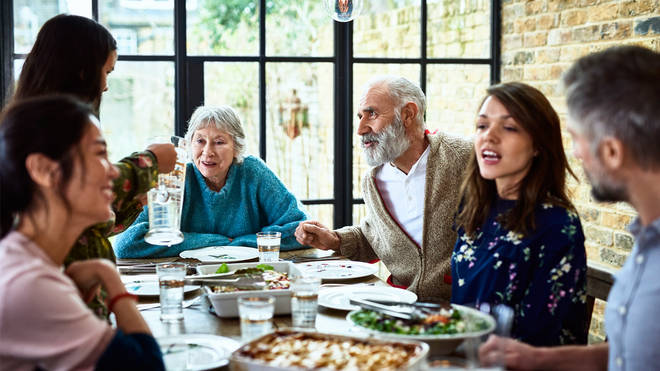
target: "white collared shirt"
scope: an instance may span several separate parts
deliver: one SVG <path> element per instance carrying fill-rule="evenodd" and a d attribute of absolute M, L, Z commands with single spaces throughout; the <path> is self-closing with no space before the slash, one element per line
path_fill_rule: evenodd
<path fill-rule="evenodd" d="M 395 220 L 410 237 L 420 246 L 422 245 L 423 221 L 425 194 L 425 187 L 427 163 L 430 146 L 428 146 L 417 161 L 411 168 L 408 174 L 406 174 L 390 163 L 386 163 L 377 170 L 375 178 L 376 184 L 387 209 Z"/>

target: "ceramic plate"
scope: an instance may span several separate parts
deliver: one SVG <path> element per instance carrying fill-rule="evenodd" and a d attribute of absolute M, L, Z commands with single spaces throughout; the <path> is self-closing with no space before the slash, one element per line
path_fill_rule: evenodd
<path fill-rule="evenodd" d="M 321 261 L 305 263 L 300 263 L 296 265 L 304 275 L 309 275 L 321 278 L 325 280 L 342 280 L 366 277 L 374 274 L 378 272 L 378 265 L 354 261 L 341 260 L 339 261 Z"/>
<path fill-rule="evenodd" d="M 236 341 L 226 337 L 212 335 L 196 334 L 181 335 L 162 337 L 157 339 L 161 349 L 167 370 L 204 370 L 213 369 L 227 365 L 232 352 L 239 348 L 240 344 Z"/>
<path fill-rule="evenodd" d="M 356 285 L 354 286 L 346 286 L 323 289 L 319 292 L 318 300 L 318 304 L 328 308 L 349 311 L 359 309 L 358 307 L 350 304 L 350 298 L 395 301 L 405 303 L 414 303 L 417 299 L 417 295 L 410 291 L 392 287 L 384 286 L 376 286 Z"/>
<path fill-rule="evenodd" d="M 133 281 L 128 281 L 124 282 L 127 290 L 129 293 L 140 296 L 159 296 L 160 294 L 158 283 L 156 280 L 137 280 Z M 190 292 L 199 289 L 200 286 L 188 285 L 184 285 L 184 293 Z"/>
<path fill-rule="evenodd" d="M 227 263 L 238 262 L 258 258 L 258 251 L 256 248 L 237 246 L 213 246 L 192 250 L 187 250 L 180 253 L 180 257 L 185 258 L 194 258 L 206 263 Z"/>

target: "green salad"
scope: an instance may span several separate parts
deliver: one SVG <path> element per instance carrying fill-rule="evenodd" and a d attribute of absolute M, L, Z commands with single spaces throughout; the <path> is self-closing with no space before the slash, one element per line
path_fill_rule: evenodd
<path fill-rule="evenodd" d="M 366 328 L 383 332 L 405 335 L 447 335 L 478 331 L 484 330 L 488 328 L 488 324 L 485 320 L 478 318 L 470 318 L 469 327 L 464 314 L 454 308 L 450 310 L 442 309 L 440 311 L 428 313 L 423 319 L 415 320 L 405 320 L 391 317 L 381 313 L 369 310 L 363 309 L 352 314 L 350 318 L 356 324 Z"/>

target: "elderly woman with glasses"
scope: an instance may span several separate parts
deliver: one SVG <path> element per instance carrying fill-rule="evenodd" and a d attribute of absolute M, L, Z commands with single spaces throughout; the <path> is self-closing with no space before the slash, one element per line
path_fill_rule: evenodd
<path fill-rule="evenodd" d="M 281 250 L 291 250 L 303 247 L 295 239 L 294 233 L 297 225 L 307 218 L 294 195 L 288 191 L 284 185 L 262 160 L 253 156 L 244 156 L 245 136 L 240 119 L 235 111 L 229 106 L 214 107 L 203 106 L 196 109 L 191 118 L 186 136 L 190 144 L 193 162 L 187 165 L 187 170 L 181 226 L 185 241 L 173 246 L 157 246 L 146 243 L 143 239 L 149 228 L 148 211 L 146 207 L 132 226 L 116 239 L 115 252 L 119 258 L 167 257 L 176 256 L 183 251 L 210 246 L 227 245 L 256 247 L 256 233 L 262 231 L 281 232 Z"/>

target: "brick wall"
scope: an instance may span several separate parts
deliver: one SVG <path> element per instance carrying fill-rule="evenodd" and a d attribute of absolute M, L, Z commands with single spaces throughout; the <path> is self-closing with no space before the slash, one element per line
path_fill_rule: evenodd
<path fill-rule="evenodd" d="M 660 52 L 660 0 L 622 1 L 572 0 L 538 0 L 532 1 L 504 0 L 502 6 L 502 81 L 523 81 L 540 89 L 550 100 L 564 122 L 566 117 L 566 107 L 559 83 L 560 76 L 576 58 L 614 45 L 633 44 L 641 45 Z M 564 131 L 564 143 L 569 156 L 569 161 L 579 178 L 579 182 L 571 182 L 573 200 L 578 208 L 587 240 L 586 245 L 589 259 L 618 267 L 622 265 L 633 245 L 633 239 L 625 229 L 636 215 L 633 209 L 625 204 L 602 204 L 594 202 L 589 193 L 589 187 L 579 163 L 572 155 L 570 136 Z M 590 341 L 596 342 L 604 339 L 603 313 L 604 303 L 600 302 L 596 306 L 591 328 Z"/>

